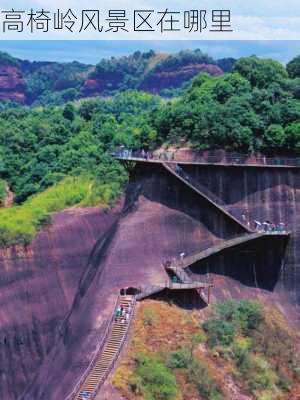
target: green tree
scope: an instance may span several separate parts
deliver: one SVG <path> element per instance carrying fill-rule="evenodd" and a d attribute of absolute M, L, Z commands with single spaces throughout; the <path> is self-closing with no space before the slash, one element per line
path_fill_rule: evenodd
<path fill-rule="evenodd" d="M 177 391 L 175 378 L 171 371 L 162 363 L 153 358 L 141 355 L 137 360 L 137 365 L 134 376 L 131 379 L 130 383 L 133 390 L 139 394 L 142 394 L 145 399 L 150 400 L 168 400 L 175 399 Z"/>
<path fill-rule="evenodd" d="M 68 103 L 64 108 L 63 113 L 64 118 L 65 118 L 70 121 L 73 121 L 75 118 L 75 109 L 73 104 L 72 103 Z"/>
<path fill-rule="evenodd" d="M 258 86 L 256 87 L 263 88 L 269 86 L 273 82 L 281 82 L 287 77 L 287 73 L 284 67 L 278 62 L 271 59 L 260 59 L 256 56 L 247 57 L 241 58 L 235 63 L 234 67 L 234 71 L 239 73 L 249 81 L 253 87 Z"/>
<path fill-rule="evenodd" d="M 292 152 L 299 153 L 300 149 L 300 122 L 295 122 L 286 126 L 285 130 L 286 144 L 286 149 Z"/>
<path fill-rule="evenodd" d="M 286 68 L 288 73 L 291 78 L 300 78 L 300 55 L 299 55 L 296 57 L 288 63 Z"/>
<path fill-rule="evenodd" d="M 264 141 L 265 145 L 264 146 L 267 152 L 271 152 L 271 153 L 275 150 L 282 150 L 285 148 L 286 138 L 285 130 L 284 129 L 281 125 L 277 124 L 273 124 L 268 127 L 265 132 L 263 136 Z"/>

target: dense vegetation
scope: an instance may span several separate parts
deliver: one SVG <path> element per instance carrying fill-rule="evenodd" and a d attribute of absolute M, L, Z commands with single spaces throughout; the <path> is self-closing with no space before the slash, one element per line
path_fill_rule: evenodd
<path fill-rule="evenodd" d="M 137 51 L 129 56 L 125 56 L 118 58 L 113 57 L 110 59 L 104 59 L 98 64 L 97 64 L 94 72 L 90 74 L 90 79 L 100 79 L 102 85 L 100 90 L 106 93 L 117 90 L 136 89 L 139 85 L 142 77 L 149 65 L 150 61 L 156 54 L 152 51 L 142 53 Z"/>
<path fill-rule="evenodd" d="M 154 149 L 162 145 L 184 143 L 196 149 L 221 148 L 247 153 L 259 151 L 268 154 L 300 154 L 300 114 L 298 57 L 290 62 L 286 70 L 282 65 L 272 60 L 261 60 L 254 56 L 237 60 L 233 72 L 217 77 L 200 73 L 178 98 L 167 102 L 159 97 L 133 90 L 118 93 L 112 98 L 102 99 L 98 98 L 69 103 L 63 106 L 54 106 L 26 108 L 21 106 L 12 108 L 4 104 L 0 109 L 0 179 L 5 180 L 14 193 L 16 203 L 20 204 L 70 176 L 82 177 L 92 183 L 93 197 L 108 205 L 118 196 L 126 180 L 126 174 L 118 162 L 109 157 L 110 151 L 121 145 L 133 149 L 149 148 Z M 1 244 L 29 241 L 33 235 L 14 234 L 20 212 L 9 211 L 11 221 L 3 215 L 0 222 Z M 40 225 L 39 218 L 35 218 L 36 212 L 23 213 L 22 221 L 26 219 L 33 234 Z M 165 58 L 161 63 L 166 68 L 185 62 L 188 56 L 186 52 L 172 59 Z M 132 57 L 130 68 L 136 69 L 134 59 L 151 57 L 139 53 Z M 190 57 L 208 61 L 202 53 L 191 52 Z M 25 208 L 36 206 L 36 202 L 28 202 Z M 43 208 L 47 215 L 52 206 Z M 105 187 L 106 195 L 99 193 Z M 111 60 L 106 67 L 111 69 Z M 85 201 L 87 205 L 96 201 Z"/>
<path fill-rule="evenodd" d="M 194 66 L 200 64 L 217 64 L 217 61 L 202 52 L 198 49 L 193 51 L 188 50 L 182 51 L 176 54 L 169 55 L 165 54 L 158 54 L 151 50 L 142 54 L 139 50 L 129 56 L 125 56 L 118 58 L 113 57 L 108 60 L 102 60 L 96 67 L 95 71 L 90 74 L 90 78 L 98 80 L 99 84 L 99 88 L 104 94 L 108 94 L 118 90 L 138 89 L 146 87 L 151 92 L 155 85 L 155 77 L 160 73 L 164 73 L 166 77 L 171 73 L 178 72 L 182 68 L 186 66 Z M 172 83 L 168 83 L 168 89 L 176 88 L 187 82 L 181 81 L 177 82 L 174 78 Z M 152 86 L 147 84 L 145 82 L 151 82 Z M 230 61 L 226 66 L 229 68 Z"/>
<path fill-rule="evenodd" d="M 82 174 L 77 177 L 73 176 L 67 177 L 42 193 L 31 197 L 20 206 L 0 209 L 0 247 L 7 247 L 18 243 L 29 244 L 32 240 L 40 228 L 51 222 L 51 213 L 60 211 L 75 205 L 84 207 L 87 206 L 99 205 L 106 206 L 111 204 L 120 192 L 125 180 L 124 172 L 120 168 L 116 167 L 106 168 L 102 166 L 95 174 Z M 104 172 L 103 176 L 100 171 Z"/>
<path fill-rule="evenodd" d="M 260 304 L 247 300 L 237 301 L 233 300 L 217 303 L 204 321 L 199 321 L 199 313 L 190 313 L 175 306 L 149 300 L 142 305 L 135 323 L 133 338 L 126 356 L 114 376 L 113 383 L 127 399 L 168 400 L 182 399 L 189 400 L 201 397 L 204 400 L 220 400 L 233 398 L 233 393 L 247 393 L 255 399 L 264 400 L 291 399 L 293 387 L 296 387 L 300 374 L 300 360 L 294 349 L 295 333 L 289 332 L 281 315 L 264 308 Z"/>
<path fill-rule="evenodd" d="M 234 376 L 255 398 L 272 399 L 282 398 L 283 394 L 289 391 L 293 383 L 298 381 L 300 377 L 300 360 L 294 348 L 294 341 L 286 330 L 274 320 L 270 321 L 259 304 L 243 300 L 239 302 L 233 301 L 217 304 L 211 318 L 202 325 L 207 335 L 207 344 L 214 351 L 226 362 L 233 363 L 235 368 Z"/>
<path fill-rule="evenodd" d="M 150 125 L 150 115 L 160 106 L 160 98 L 137 92 L 127 92 L 109 100 L 92 100 L 75 105 L 69 103 L 63 108 L 8 109 L 0 112 L 0 165 L 1 177 L 6 180 L 15 194 L 16 203 L 25 203 L 19 207 L 1 211 L 0 226 L 0 246 L 21 242 L 28 243 L 42 224 L 49 219 L 49 212 L 58 211 L 73 205 L 93 205 L 100 203 L 105 206 L 110 206 L 119 194 L 126 181 L 126 173 L 119 163 L 109 156 L 109 151 L 121 144 L 139 147 L 156 139 L 156 133 Z M 76 182 L 70 185 L 69 176 L 80 177 Z M 45 193 L 38 195 L 49 187 L 53 187 Z"/>
<path fill-rule="evenodd" d="M 13 66 L 15 67 L 20 66 L 19 61 L 20 60 L 18 60 L 7 53 L 0 51 L 0 64 L 6 66 Z"/>
<path fill-rule="evenodd" d="M 92 68 L 91 66 L 82 64 L 77 62 L 67 63 L 46 63 L 37 62 L 31 63 L 25 61 L 21 62 L 21 67 L 26 83 L 26 94 L 29 102 L 37 101 L 38 104 L 46 105 L 55 104 L 62 104 L 68 101 L 76 99 L 80 96 L 80 89 Z"/>
<path fill-rule="evenodd" d="M 246 153 L 259 151 L 269 154 L 282 153 L 299 154 L 300 148 L 300 104 L 296 79 L 289 78 L 286 69 L 276 61 L 270 60 L 261 60 L 254 56 L 247 58 L 242 58 L 235 63 L 233 72 L 220 77 L 212 77 L 202 74 L 195 78 L 191 86 L 178 101 L 164 107 L 156 117 L 155 126 L 160 133 L 161 142 L 178 143 L 182 138 L 198 149 L 223 148 Z"/>

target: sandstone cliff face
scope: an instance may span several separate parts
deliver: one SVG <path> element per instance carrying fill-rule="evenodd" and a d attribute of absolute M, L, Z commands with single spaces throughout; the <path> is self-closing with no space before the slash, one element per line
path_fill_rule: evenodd
<path fill-rule="evenodd" d="M 189 64 L 175 70 L 167 71 L 154 71 L 148 75 L 145 79 L 141 84 L 140 88 L 143 90 L 148 91 L 152 93 L 160 93 L 163 89 L 176 88 L 181 87 L 184 83 L 189 81 L 193 78 L 200 73 L 207 73 L 213 76 L 219 76 L 223 74 L 223 72 L 217 65 L 207 64 Z"/>
<path fill-rule="evenodd" d="M 181 87 L 184 83 L 189 81 L 199 73 L 207 73 L 213 76 L 219 76 L 223 74 L 223 72 L 217 65 L 207 64 L 190 64 L 171 70 L 154 70 L 147 74 L 140 84 L 139 89 L 145 91 L 157 94 L 163 91 L 161 90 Z M 90 78 L 85 81 L 81 91 L 83 96 L 95 96 L 101 94 L 105 91 L 117 90 L 125 77 L 118 73 L 111 73 L 102 74 L 102 75 L 96 78 Z"/>
<path fill-rule="evenodd" d="M 25 92 L 26 85 L 23 79 L 22 74 L 19 68 L 14 66 L 4 65 L 0 65 L 0 100 L 10 100 L 22 103 L 25 103 L 26 99 Z"/>
<path fill-rule="evenodd" d="M 96 78 L 90 78 L 86 79 L 81 89 L 81 94 L 86 97 L 92 96 L 96 96 L 103 93 L 105 91 L 109 91 L 118 90 L 119 86 L 123 79 L 123 75 L 118 73 L 109 72 Z"/>
<path fill-rule="evenodd" d="M 93 250 L 85 275 L 81 281 L 69 316 L 65 319 L 60 337 L 42 365 L 36 378 L 21 400 L 63 399 L 71 392 L 95 351 L 111 314 L 120 288 L 128 286 L 136 287 L 142 284 L 156 284 L 167 279 L 161 260 L 178 255 L 182 251 L 189 253 L 195 251 L 204 243 L 211 243 L 241 234 L 241 228 L 196 194 L 159 165 L 138 165 L 132 174 L 126 202 L 134 204 L 107 233 L 105 240 L 99 241 Z M 299 177 L 297 171 L 242 168 L 188 167 L 189 172 L 206 184 L 224 199 L 230 208 L 239 215 L 247 205 L 253 217 L 261 219 L 286 220 L 293 231 L 293 238 L 288 246 L 287 255 L 283 264 L 278 261 L 286 249 L 283 242 L 268 240 L 255 242 L 251 247 L 242 247 L 235 253 L 223 254 L 203 265 L 202 270 L 196 265 L 191 269 L 194 274 L 211 272 L 215 277 L 216 288 L 213 293 L 213 300 L 231 297 L 244 298 L 259 298 L 281 308 L 296 323 L 296 303 L 299 299 L 299 281 L 297 277 L 299 257 L 295 244 L 299 233 L 297 227 L 297 214 L 299 199 Z"/>
<path fill-rule="evenodd" d="M 1 375 L 0 398 L 4 400 L 16 400 L 29 383 L 54 344 L 59 331 L 59 327 L 69 311 L 81 277 L 87 264 L 92 249 L 99 237 L 109 228 L 116 218 L 117 208 L 113 213 L 101 212 L 97 208 L 82 210 L 72 210 L 61 213 L 55 215 L 52 227 L 40 233 L 32 245 L 25 248 L 19 246 L 0 251 L 0 355 Z"/>
<path fill-rule="evenodd" d="M 256 271 L 264 282 L 264 286 L 270 284 L 269 289 L 274 288 L 275 292 L 287 295 L 290 299 L 291 303 L 300 305 L 300 250 L 298 245 L 300 232 L 299 228 L 300 220 L 299 206 L 300 198 L 300 169 L 237 167 L 201 167 L 189 166 L 185 169 L 196 179 L 205 183 L 210 190 L 225 201 L 229 210 L 239 219 L 244 213 L 250 221 L 257 220 L 262 222 L 268 220 L 275 223 L 284 222 L 292 233 L 285 254 L 284 262 L 279 266 L 280 259 L 277 254 L 278 246 L 272 242 L 261 243 L 264 258 L 260 262 L 256 259 Z M 217 260 L 211 261 L 213 270 L 223 275 L 229 275 L 228 263 L 234 264 L 232 257 L 227 258 L 223 255 L 223 261 Z M 236 259 L 240 265 L 249 265 L 243 270 L 242 274 L 246 274 L 251 267 L 247 262 L 247 256 L 243 261 Z M 251 286 L 255 286 L 254 273 L 252 273 L 252 282 L 248 282 Z M 251 254 L 259 258 L 259 251 Z M 249 252 L 250 260 L 254 260 Z"/>

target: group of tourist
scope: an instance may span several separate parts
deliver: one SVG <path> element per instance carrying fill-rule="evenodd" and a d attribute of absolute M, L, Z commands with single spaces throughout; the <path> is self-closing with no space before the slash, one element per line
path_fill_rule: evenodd
<path fill-rule="evenodd" d="M 259 232 L 268 232 L 272 233 L 281 232 L 281 233 L 286 232 L 286 225 L 284 222 L 280 222 L 276 224 L 268 220 L 261 222 L 257 220 L 253 220 L 253 222 L 249 222 L 251 221 L 246 217 L 246 214 L 242 214 L 242 219 L 246 225 L 250 228 L 253 223 L 253 225 L 255 230 Z"/>
<path fill-rule="evenodd" d="M 121 156 L 123 158 L 128 158 L 126 159 L 135 158 L 141 158 L 147 160 L 151 160 L 153 159 L 169 161 L 174 159 L 174 153 L 169 151 L 168 151 L 154 155 L 152 151 L 145 149 L 140 150 L 138 151 L 134 151 L 131 149 L 126 149 L 125 146 L 120 146 L 119 150 L 118 150 L 114 153 L 113 154 Z"/>
<path fill-rule="evenodd" d="M 284 232 L 286 231 L 286 227 L 285 223 L 281 222 L 277 224 L 275 224 L 267 220 L 263 222 L 262 222 L 255 220 L 254 219 L 255 229 L 262 232 Z"/>
<path fill-rule="evenodd" d="M 83 400 L 87 400 L 91 399 L 92 394 L 89 392 L 85 390 L 81 392 L 80 395 L 81 399 Z"/>
<path fill-rule="evenodd" d="M 119 320 L 121 321 L 119 322 L 124 323 L 129 321 L 132 310 L 130 303 L 126 309 L 123 305 L 121 305 L 119 306 L 116 311 L 115 320 L 121 319 Z"/>

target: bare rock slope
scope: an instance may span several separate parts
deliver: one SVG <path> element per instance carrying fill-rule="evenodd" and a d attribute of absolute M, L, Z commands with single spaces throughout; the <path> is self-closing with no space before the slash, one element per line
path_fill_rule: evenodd
<path fill-rule="evenodd" d="M 81 210 L 75 209 L 56 214 L 52 227 L 41 232 L 31 245 L 27 247 L 17 247 L 1 250 L 0 255 L 0 355 L 1 375 L 0 398 L 7 400 L 17 399 L 33 377 L 54 344 L 58 328 L 68 313 L 71 306 L 81 277 L 86 266 L 93 247 L 102 234 L 108 229 L 115 220 L 118 210 L 109 213 L 103 212 L 96 208 Z"/>
<path fill-rule="evenodd" d="M 138 164 L 132 173 L 124 211 L 118 220 L 96 244 L 93 249 L 70 311 L 61 326 L 52 349 L 45 359 L 34 380 L 22 396 L 22 400 L 48 400 L 65 399 L 72 390 L 85 370 L 97 347 L 113 309 L 120 288 L 128 286 L 136 287 L 142 284 L 154 285 L 166 279 L 166 274 L 162 265 L 164 259 L 178 255 L 182 251 L 189 253 L 197 250 L 202 243 L 210 244 L 242 234 L 241 227 L 173 176 L 160 165 Z M 247 208 L 249 218 L 269 219 L 275 222 L 285 219 L 292 231 L 292 238 L 287 247 L 273 238 L 255 242 L 249 249 L 246 244 L 240 248 L 223 252 L 216 257 L 209 258 L 204 264 L 191 266 L 191 272 L 196 275 L 210 272 L 216 276 L 213 301 L 230 297 L 261 298 L 281 308 L 295 324 L 299 299 L 299 256 L 297 252 L 299 203 L 299 170 L 262 169 L 219 167 L 192 167 L 187 168 L 188 172 L 203 182 L 226 202 L 228 208 L 238 216 Z M 282 252 L 286 252 L 284 262 L 277 262 L 282 259 Z"/>

